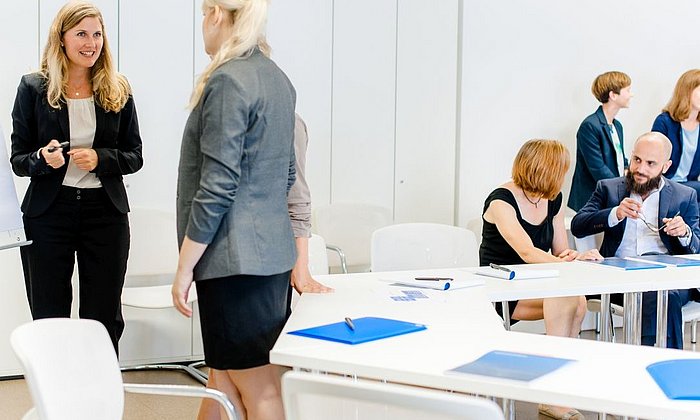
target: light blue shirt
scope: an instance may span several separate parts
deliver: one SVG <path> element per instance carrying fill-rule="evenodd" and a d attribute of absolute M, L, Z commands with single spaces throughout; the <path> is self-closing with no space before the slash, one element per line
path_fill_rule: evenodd
<path fill-rule="evenodd" d="M 682 128 L 682 153 L 677 170 L 672 179 L 679 182 L 683 182 L 688 181 L 687 177 L 690 171 L 694 158 L 697 147 L 698 139 L 698 130 L 700 127 L 697 127 L 694 131 L 688 131 Z"/>

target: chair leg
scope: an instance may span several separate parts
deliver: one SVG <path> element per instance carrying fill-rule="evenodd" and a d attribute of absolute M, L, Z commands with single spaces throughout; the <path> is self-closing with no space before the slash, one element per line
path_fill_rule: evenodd
<path fill-rule="evenodd" d="M 207 375 L 192 366 L 201 362 L 196 362 L 190 365 L 170 364 L 147 364 L 128 367 L 122 367 L 120 371 L 124 372 L 142 370 L 180 370 L 190 375 L 194 379 L 206 386 L 208 378 Z"/>
<path fill-rule="evenodd" d="M 199 375 L 207 381 L 208 381 L 208 374 L 201 370 L 202 369 L 199 368 L 207 366 L 204 360 L 200 361 L 199 361 L 189 364 L 188 367 L 195 370 L 197 373 Z"/>
<path fill-rule="evenodd" d="M 600 317 L 600 312 L 596 312 L 595 315 L 595 330 L 596 334 L 600 334 L 600 321 L 601 315 Z"/>
<path fill-rule="evenodd" d="M 692 344 L 696 344 L 697 340 L 697 320 L 693 320 L 692 322 L 691 320 L 691 342 Z"/>

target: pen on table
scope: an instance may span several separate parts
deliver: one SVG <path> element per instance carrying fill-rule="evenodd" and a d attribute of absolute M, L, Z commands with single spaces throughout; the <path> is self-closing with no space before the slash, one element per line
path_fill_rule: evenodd
<path fill-rule="evenodd" d="M 497 264 L 491 263 L 489 264 L 490 268 L 507 272 L 509 273 L 513 271 L 509 269 L 508 268 Z"/>
<path fill-rule="evenodd" d="M 415 277 L 414 279 L 418 281 L 450 281 L 454 280 L 452 278 L 444 277 Z"/>
<path fill-rule="evenodd" d="M 69 147 L 69 143 L 67 140 L 66 142 L 62 142 L 57 146 L 50 146 L 47 150 L 48 153 L 52 153 L 59 149 L 60 148 L 65 148 Z"/>
<path fill-rule="evenodd" d="M 353 322 L 351 318 L 349 317 L 345 317 L 344 319 L 347 326 L 353 331 L 355 331 L 355 327 Z"/>

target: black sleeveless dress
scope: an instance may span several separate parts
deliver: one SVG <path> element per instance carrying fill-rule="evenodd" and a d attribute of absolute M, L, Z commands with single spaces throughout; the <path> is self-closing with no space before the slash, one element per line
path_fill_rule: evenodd
<path fill-rule="evenodd" d="M 554 236 L 553 218 L 560 210 L 562 203 L 562 196 L 561 192 L 554 200 L 547 201 L 548 207 L 546 219 L 539 225 L 533 225 L 523 219 L 513 193 L 505 188 L 497 188 L 486 198 L 482 214 L 483 225 L 482 234 L 482 241 L 479 252 L 480 266 L 486 266 L 492 263 L 501 265 L 520 264 L 525 263 L 517 253 L 506 241 L 497 229 L 496 225 L 483 220 L 483 216 L 493 200 L 501 200 L 507 203 L 515 209 L 517 220 L 531 239 L 534 246 L 546 252 L 550 251 Z M 508 303 L 511 318 L 518 301 L 513 301 Z M 502 316 L 501 304 L 497 303 L 496 308 L 498 313 Z M 510 323 L 516 323 L 513 319 Z"/>

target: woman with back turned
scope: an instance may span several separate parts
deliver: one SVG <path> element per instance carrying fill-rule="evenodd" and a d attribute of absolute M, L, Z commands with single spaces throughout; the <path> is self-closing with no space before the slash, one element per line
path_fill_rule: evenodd
<path fill-rule="evenodd" d="M 295 180 L 294 129 L 295 91 L 287 77 L 268 57 L 269 50 L 264 35 L 267 7 L 267 0 L 205 0 L 202 5 L 203 17 L 202 27 L 205 49 L 212 59 L 195 86 L 190 105 L 192 110 L 183 133 L 177 191 L 178 236 L 181 245 L 179 262 L 172 290 L 173 300 L 178 310 L 191 317 L 191 310 L 186 301 L 192 282 L 196 284 L 206 364 L 211 368 L 208 386 L 226 393 L 244 419 L 280 419 L 284 417 L 281 396 L 279 367 L 270 364 L 269 353 L 286 321 L 291 270 L 296 261 L 295 244 L 287 207 L 287 194 Z M 219 418 L 218 413 L 200 407 L 200 418 Z"/>

